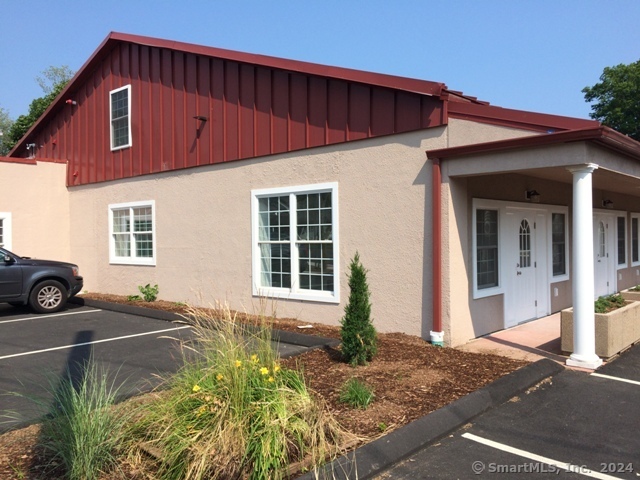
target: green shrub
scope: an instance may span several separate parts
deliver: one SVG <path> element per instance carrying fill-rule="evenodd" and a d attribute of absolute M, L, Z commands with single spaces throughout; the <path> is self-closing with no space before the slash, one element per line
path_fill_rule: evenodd
<path fill-rule="evenodd" d="M 141 292 L 145 302 L 154 302 L 157 298 L 159 290 L 158 285 L 150 286 L 150 283 L 145 286 L 138 286 L 139 291 Z"/>
<path fill-rule="evenodd" d="M 597 299 L 594 304 L 595 313 L 606 313 L 619 308 L 623 307 L 626 303 L 623 297 L 619 294 L 614 294 L 607 296 L 602 296 Z"/>
<path fill-rule="evenodd" d="M 342 353 L 345 361 L 354 366 L 363 365 L 372 360 L 377 351 L 377 334 L 371 319 L 371 311 L 370 294 L 366 276 L 367 272 L 360 261 L 357 251 L 349 266 L 350 272 L 348 277 L 350 290 L 349 300 L 345 308 L 345 314 L 341 321 L 341 329 Z"/>
<path fill-rule="evenodd" d="M 374 394 L 371 388 L 359 379 L 355 378 L 351 378 L 342 385 L 339 397 L 340 402 L 344 403 L 353 408 L 357 408 L 366 409 L 374 399 Z"/>

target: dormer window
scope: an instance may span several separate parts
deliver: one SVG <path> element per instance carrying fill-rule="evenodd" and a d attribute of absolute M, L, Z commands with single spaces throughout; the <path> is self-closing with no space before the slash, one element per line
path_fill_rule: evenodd
<path fill-rule="evenodd" d="M 116 150 L 132 146 L 131 139 L 131 118 L 130 114 L 131 100 L 131 84 L 117 89 L 110 92 L 110 112 L 111 134 L 111 150 Z"/>

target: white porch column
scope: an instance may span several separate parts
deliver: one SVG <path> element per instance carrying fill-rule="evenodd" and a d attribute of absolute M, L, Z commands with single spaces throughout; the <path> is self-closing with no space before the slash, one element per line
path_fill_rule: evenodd
<path fill-rule="evenodd" d="M 573 352 L 567 361 L 567 365 L 593 369 L 601 365 L 603 361 L 595 354 L 594 280 L 593 229 L 592 184 L 592 172 L 599 167 L 594 164 L 588 164 L 568 168 L 573 175 L 573 237 L 572 241 L 573 249 L 572 275 L 573 319 Z"/>

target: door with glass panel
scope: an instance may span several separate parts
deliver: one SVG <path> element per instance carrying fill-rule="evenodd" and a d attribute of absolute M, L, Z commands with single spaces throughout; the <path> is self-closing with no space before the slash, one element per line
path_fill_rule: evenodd
<path fill-rule="evenodd" d="M 543 316 L 548 313 L 548 286 L 546 280 L 546 213 L 532 210 L 507 209 L 505 227 L 505 238 L 508 243 L 505 254 L 506 285 L 505 292 L 505 327 L 513 326 L 525 321 Z"/>

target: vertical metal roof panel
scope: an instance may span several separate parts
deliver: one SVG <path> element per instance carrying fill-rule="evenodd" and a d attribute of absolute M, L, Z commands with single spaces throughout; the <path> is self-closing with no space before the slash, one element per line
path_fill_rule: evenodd
<path fill-rule="evenodd" d="M 442 124 L 442 101 L 436 97 L 343 79 L 214 57 L 193 51 L 184 51 L 123 41 L 105 45 L 109 50 L 63 92 L 64 99 L 58 99 L 47 116 L 30 134 L 40 146 L 37 156 L 69 161 L 68 184 L 77 185 L 119 179 L 145 174 L 250 158 L 431 127 Z M 110 149 L 110 91 L 131 84 L 131 102 L 132 148 Z M 76 104 L 66 104 L 65 99 L 74 100 Z"/>

